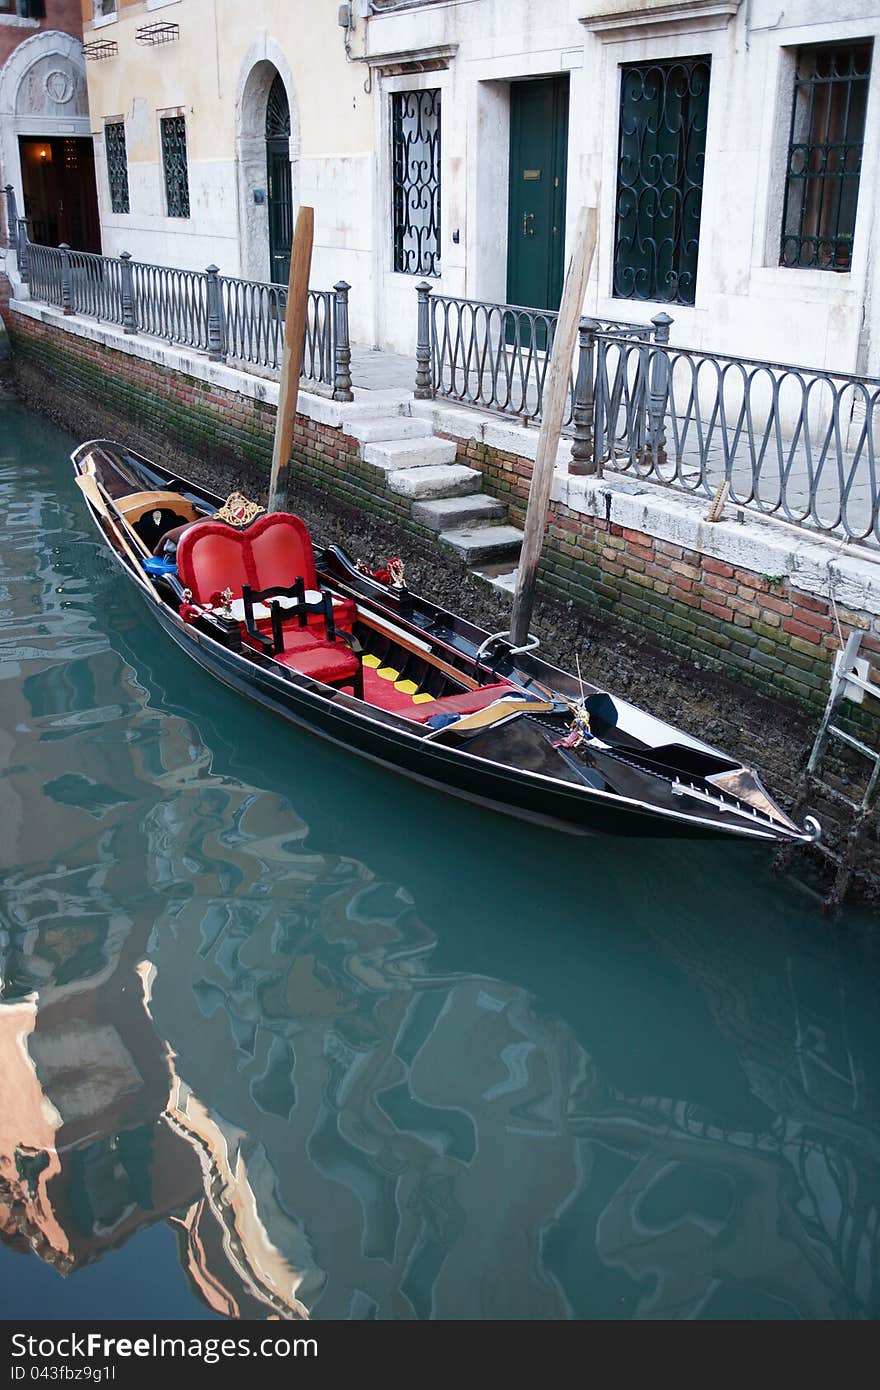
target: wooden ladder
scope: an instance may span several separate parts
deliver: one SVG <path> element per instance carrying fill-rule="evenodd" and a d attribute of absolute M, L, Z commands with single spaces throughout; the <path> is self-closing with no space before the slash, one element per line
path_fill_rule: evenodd
<path fill-rule="evenodd" d="M 835 659 L 829 696 L 802 780 L 798 802 L 798 813 L 804 809 L 812 791 L 818 789 L 829 801 L 854 815 L 842 850 L 837 851 L 820 843 L 816 848 L 837 867 L 834 881 L 822 904 L 823 911 L 830 914 L 838 911 L 851 881 L 858 850 L 869 829 L 880 780 L 880 750 L 873 749 L 839 726 L 834 717 L 843 699 L 862 705 L 866 696 L 880 702 L 880 685 L 868 680 L 869 662 L 858 655 L 863 633 L 855 629 Z M 871 770 L 861 800 L 855 800 L 822 778 L 820 769 L 830 745 L 835 739 L 871 762 Z"/>

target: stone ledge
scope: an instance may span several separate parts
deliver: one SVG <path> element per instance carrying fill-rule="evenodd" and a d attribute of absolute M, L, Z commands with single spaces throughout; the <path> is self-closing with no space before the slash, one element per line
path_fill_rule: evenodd
<path fill-rule="evenodd" d="M 880 615 L 880 557 L 847 546 L 839 539 L 829 540 L 786 523 L 744 512 L 742 523 L 729 514 L 715 524 L 704 520 L 711 499 L 674 493 L 659 485 L 614 474 L 604 478 L 572 476 L 566 468 L 557 468 L 550 499 L 574 512 L 640 532 L 756 574 L 786 578 L 794 588 L 828 601 L 830 591 L 839 607 Z"/>
<path fill-rule="evenodd" d="M 74 315 L 65 316 L 59 308 L 27 300 L 11 298 L 10 311 L 44 324 L 56 330 L 185 375 L 252 400 L 277 407 L 279 389 L 278 382 L 220 362 L 211 361 L 206 354 L 137 334 L 128 335 L 117 325 L 99 322 Z M 348 425 L 378 415 L 408 414 L 409 396 L 404 392 L 373 392 L 355 388 L 355 402 L 339 402 L 300 387 L 297 403 L 297 412 L 318 423 L 339 428 L 345 433 Z"/>

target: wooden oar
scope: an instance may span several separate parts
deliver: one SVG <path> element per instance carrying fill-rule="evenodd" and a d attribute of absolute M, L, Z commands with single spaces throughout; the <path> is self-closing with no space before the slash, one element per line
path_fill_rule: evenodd
<path fill-rule="evenodd" d="M 90 474 L 78 474 L 75 480 L 83 494 L 94 508 L 110 525 L 112 534 L 119 542 L 122 549 L 140 573 L 144 574 L 141 557 L 132 549 L 119 521 L 113 515 L 95 477 Z"/>
<path fill-rule="evenodd" d="M 583 207 L 579 215 L 571 260 L 568 268 L 543 395 L 542 416 L 531 483 L 511 620 L 510 637 L 513 646 L 522 646 L 528 639 L 539 559 L 542 547 L 554 469 L 565 407 L 568 395 L 575 342 L 596 243 L 596 209 Z"/>
<path fill-rule="evenodd" d="M 453 734 L 466 733 L 488 727 L 514 714 L 550 712 L 556 708 L 556 701 L 541 701 L 501 697 L 497 701 L 483 709 L 462 717 L 453 723 L 432 731 L 426 735 L 426 739 L 431 739 L 447 733 Z"/>
<path fill-rule="evenodd" d="M 302 365 L 307 318 L 308 293 L 314 228 L 313 208 L 304 206 L 299 209 L 292 245 L 285 324 L 285 338 L 282 356 L 279 395 L 267 511 L 286 510 L 289 473 L 299 382 Z"/>

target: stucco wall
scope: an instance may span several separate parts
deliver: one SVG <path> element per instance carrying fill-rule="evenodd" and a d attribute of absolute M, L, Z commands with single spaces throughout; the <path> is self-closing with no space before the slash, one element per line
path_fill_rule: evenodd
<path fill-rule="evenodd" d="M 382 63 L 446 46 L 454 51 L 446 71 L 380 79 L 374 84 L 379 165 L 387 139 L 387 92 L 396 85 L 442 86 L 444 110 L 442 277 L 434 284 L 438 293 L 505 300 L 507 245 L 506 198 L 509 84 L 524 77 L 570 73 L 567 231 L 569 235 L 582 202 L 599 207 L 599 242 L 586 308 L 598 316 L 646 321 L 663 306 L 675 317 L 674 340 L 683 345 L 851 371 L 880 372 L 880 306 L 869 256 L 880 162 L 880 79 L 877 55 L 870 89 L 852 271 L 846 274 L 778 267 L 778 253 L 784 168 L 791 111 L 793 58 L 798 46 L 880 36 L 880 7 L 875 0 L 800 0 L 784 6 L 769 0 L 639 5 L 628 0 L 571 0 L 537 6 L 526 0 L 470 0 L 417 6 L 373 18 L 369 24 L 368 49 Z M 616 298 L 611 293 L 621 63 L 706 54 L 712 63 L 696 304 L 692 307 Z M 411 350 L 416 326 L 410 277 L 391 274 L 386 178 L 380 173 L 376 207 L 377 259 L 381 273 L 379 341 L 398 350 Z"/>
<path fill-rule="evenodd" d="M 155 14 L 156 0 L 126 5 L 115 21 L 86 28 L 86 41 L 98 37 L 117 42 L 118 56 L 87 65 L 105 255 L 129 250 L 136 258 L 195 269 L 215 262 L 225 273 L 268 279 L 267 209 L 252 200 L 255 189 L 266 189 L 265 157 L 260 151 L 241 178 L 242 141 L 252 136 L 259 145 L 265 105 L 246 130 L 248 76 L 257 64 L 269 62 L 282 74 L 291 109 L 291 153 L 294 201 L 312 204 L 317 209 L 312 284 L 327 287 L 342 277 L 363 282 L 369 269 L 372 129 L 372 106 L 363 89 L 366 70 L 346 59 L 335 7 L 303 0 L 254 0 L 245 7 L 233 0 L 167 0 Z M 166 217 L 159 144 L 159 114 L 179 110 L 186 118 L 191 218 Z M 131 213 L 114 215 L 109 207 L 103 129 L 106 117 L 125 118 Z M 135 42 L 135 30 L 160 19 L 179 25 L 179 39 L 153 47 Z M 369 336 L 366 307 L 363 322 L 353 325 L 359 337 Z"/>

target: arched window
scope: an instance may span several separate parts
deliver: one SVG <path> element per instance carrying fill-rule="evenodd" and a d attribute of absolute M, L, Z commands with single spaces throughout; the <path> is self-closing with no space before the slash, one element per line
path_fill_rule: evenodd
<path fill-rule="evenodd" d="M 270 258 L 270 278 L 274 283 L 287 284 L 289 275 L 293 220 L 292 186 L 289 145 L 291 127 L 289 103 L 280 73 L 275 75 L 267 99 L 265 129 L 266 135 Z"/>
<path fill-rule="evenodd" d="M 289 139 L 291 131 L 289 102 L 281 76 L 277 74 L 272 83 L 267 100 L 265 134 L 267 140 L 284 139 Z"/>

